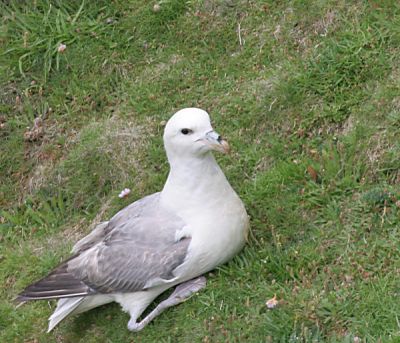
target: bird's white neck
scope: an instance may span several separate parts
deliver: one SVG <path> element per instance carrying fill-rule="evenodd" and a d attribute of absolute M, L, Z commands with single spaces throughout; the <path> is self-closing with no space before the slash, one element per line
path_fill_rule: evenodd
<path fill-rule="evenodd" d="M 202 157 L 182 158 L 178 156 L 175 158 L 169 156 L 170 170 L 166 183 L 161 193 L 161 198 L 163 202 L 171 208 L 178 211 L 183 210 L 187 207 L 192 207 L 198 205 L 210 204 L 223 198 L 227 192 L 233 192 L 225 176 L 211 153 L 208 153 Z"/>

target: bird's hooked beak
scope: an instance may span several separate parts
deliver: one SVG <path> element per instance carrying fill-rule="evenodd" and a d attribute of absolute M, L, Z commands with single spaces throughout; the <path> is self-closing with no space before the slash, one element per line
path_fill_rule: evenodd
<path fill-rule="evenodd" d="M 228 153 L 230 152 L 230 148 L 228 142 L 222 138 L 219 134 L 214 131 L 210 131 L 205 134 L 205 136 L 200 139 L 203 143 L 207 145 L 213 150 L 218 151 L 224 153 Z"/>

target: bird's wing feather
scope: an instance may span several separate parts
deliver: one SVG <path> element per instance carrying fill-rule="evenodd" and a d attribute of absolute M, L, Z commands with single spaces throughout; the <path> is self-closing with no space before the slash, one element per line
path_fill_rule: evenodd
<path fill-rule="evenodd" d="M 88 249 L 101 241 L 105 236 L 109 227 L 109 223 L 107 220 L 106 222 L 102 222 L 97 225 L 88 235 L 84 237 L 75 244 L 72 249 L 72 253 L 74 254 L 78 254 L 83 251 Z"/>
<path fill-rule="evenodd" d="M 89 295 L 99 293 L 130 292 L 142 290 L 153 280 L 161 279 L 165 280 L 174 279 L 173 270 L 185 260 L 191 237 L 183 237 L 176 242 L 176 231 L 182 229 L 185 225 L 181 218 L 159 206 L 159 192 L 132 204 L 119 212 L 109 221 L 107 225 L 85 242 L 77 247 L 77 254 L 62 264 L 46 277 L 26 288 L 20 295 L 18 300 L 24 300 L 54 298 L 71 297 L 84 294 Z"/>

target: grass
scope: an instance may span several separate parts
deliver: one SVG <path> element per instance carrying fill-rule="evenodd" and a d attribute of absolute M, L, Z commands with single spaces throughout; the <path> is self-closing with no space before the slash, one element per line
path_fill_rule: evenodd
<path fill-rule="evenodd" d="M 0 4 L 0 174 L 0 275 L 3 282 L 0 288 L 0 341 L 11 342 L 394 342 L 400 341 L 399 307 L 400 175 L 400 60 L 400 7 L 396 2 L 292 1 L 162 1 L 158 13 L 148 1 L 45 1 L 23 2 L 11 0 Z M 251 217 L 252 235 L 249 245 L 231 262 L 210 273 L 208 287 L 186 303 L 169 310 L 138 335 L 126 331 L 128 316 L 115 305 L 106 306 L 64 321 L 53 333 L 45 334 L 47 319 L 52 310 L 45 302 L 32 303 L 17 309 L 11 300 L 30 282 L 42 277 L 67 256 L 72 244 L 98 223 L 133 201 L 162 188 L 168 169 L 162 143 L 163 124 L 177 109 L 196 105 L 210 111 L 215 128 L 230 140 L 234 152 L 229 156 L 216 156 L 232 184 L 245 203 Z M 133 190 L 129 199 L 118 200 L 118 192 L 127 186 Z M 276 294 L 280 305 L 269 311 L 264 303 Z M 34 132 L 34 118 L 40 118 L 38 132 Z M 67 46 L 63 54 L 57 51 L 61 42 Z"/>

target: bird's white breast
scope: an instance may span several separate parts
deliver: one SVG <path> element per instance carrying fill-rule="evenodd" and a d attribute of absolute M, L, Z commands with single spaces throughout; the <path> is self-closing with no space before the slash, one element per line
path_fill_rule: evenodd
<path fill-rule="evenodd" d="M 188 254 L 183 264 L 177 267 L 174 273 L 176 276 L 184 278 L 191 278 L 204 273 L 229 260 L 244 246 L 246 240 L 248 227 L 248 217 L 244 207 L 241 201 L 231 188 L 229 196 L 222 196 L 216 201 L 212 201 L 205 206 L 204 202 L 197 210 L 195 206 L 188 210 L 183 209 L 177 212 L 183 218 L 187 225 L 181 234 L 183 234 L 191 237 L 191 243 L 188 250 Z"/>
<path fill-rule="evenodd" d="M 176 234 L 176 238 L 190 237 L 191 241 L 186 258 L 183 263 L 173 270 L 178 279 L 183 281 L 200 275 L 231 259 L 245 244 L 248 227 L 248 217 L 242 202 L 230 185 L 225 176 L 212 155 L 208 154 L 203 158 L 187 163 L 177 160 L 169 175 L 160 197 L 162 206 L 182 218 L 185 223 L 184 227 Z"/>

